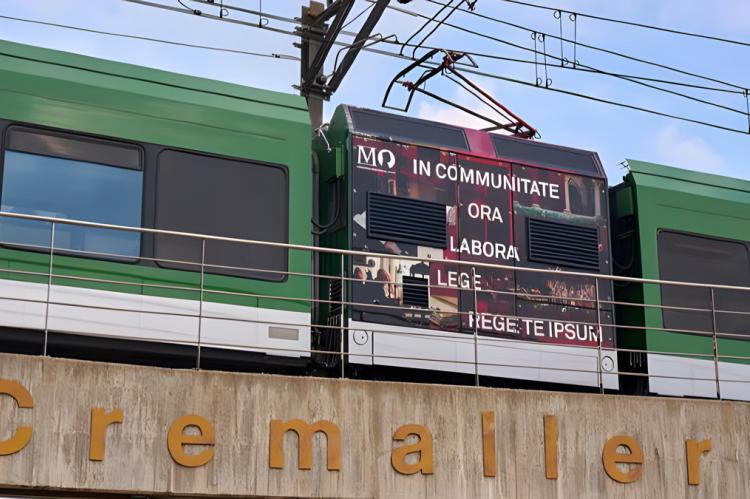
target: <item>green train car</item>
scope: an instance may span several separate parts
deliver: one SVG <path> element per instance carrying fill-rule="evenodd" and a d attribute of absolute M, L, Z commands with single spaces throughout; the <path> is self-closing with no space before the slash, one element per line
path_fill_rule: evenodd
<path fill-rule="evenodd" d="M 629 171 L 623 183 L 610 189 L 615 273 L 629 277 L 742 287 L 750 287 L 750 182 L 628 159 Z M 621 283 L 615 286 L 617 324 L 622 325 L 617 334 L 621 369 L 643 375 L 623 377 L 623 386 L 644 393 L 679 396 L 720 397 L 750 401 L 750 292 L 728 288 L 711 288 L 641 283 Z M 646 350 L 647 354 L 624 350 Z"/>
<path fill-rule="evenodd" d="M 603 390 L 750 400 L 750 296 L 739 288 L 750 287 L 750 182 L 633 161 L 623 183 L 608 190 L 606 175 L 596 153 L 341 105 L 314 141 L 306 101 L 300 97 L 0 41 L 0 350 L 174 366 L 253 370 L 270 368 L 309 373 L 321 366 L 340 372 L 342 357 L 351 372 L 378 368 L 414 379 L 453 381 L 460 375 L 512 380 L 513 386 L 572 386 Z M 612 285 L 613 274 L 633 279 Z M 675 282 L 712 284 L 713 289 Z M 329 250 L 312 251 L 314 242 Z"/>
<path fill-rule="evenodd" d="M 309 114 L 304 98 L 0 41 L 0 135 L 2 142 L 2 211 L 141 228 L 302 245 L 311 245 L 310 219 L 312 215 Z M 195 365 L 197 341 L 203 346 L 202 361 L 208 366 L 216 349 L 273 354 L 274 362 L 306 365 L 310 347 L 312 259 L 309 252 L 196 238 L 57 223 L 52 231 L 51 223 L 5 217 L 0 220 L 0 327 L 9 349 L 57 354 L 81 351 L 107 337 L 106 347 L 91 350 L 96 358 L 148 359 L 175 352 L 178 365 Z"/>

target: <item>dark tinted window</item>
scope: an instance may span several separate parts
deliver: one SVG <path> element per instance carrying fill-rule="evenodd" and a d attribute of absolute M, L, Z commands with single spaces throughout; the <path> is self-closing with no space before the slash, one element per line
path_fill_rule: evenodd
<path fill-rule="evenodd" d="M 137 146 L 117 143 L 98 139 L 49 131 L 43 131 L 20 127 L 13 127 L 9 130 L 7 148 L 17 151 L 100 164 L 125 168 L 141 170 L 141 150 Z"/>
<path fill-rule="evenodd" d="M 288 242 L 288 186 L 286 170 L 280 167 L 174 151 L 164 151 L 158 158 L 156 206 L 156 228 L 168 230 L 283 243 Z M 208 240 L 206 244 L 205 262 L 208 273 L 250 277 L 267 280 L 282 280 L 286 277 L 278 272 L 287 270 L 287 249 Z M 198 271 L 200 266 L 165 261 L 201 262 L 201 241 L 190 238 L 160 235 L 155 238 L 155 254 L 161 266 Z M 222 267 L 240 267 L 240 269 Z"/>
<path fill-rule="evenodd" d="M 603 178 L 604 174 L 595 153 L 581 150 L 560 147 L 524 139 L 514 138 L 493 134 L 492 139 L 496 154 L 499 158 L 551 168 L 572 171 Z"/>
<path fill-rule="evenodd" d="M 747 245 L 741 242 L 727 241 L 673 232 L 661 231 L 658 235 L 658 246 L 660 279 L 667 280 L 750 287 L 750 261 Z M 715 289 L 716 318 L 716 327 L 718 332 L 750 335 L 750 316 L 730 312 L 750 312 L 750 293 L 739 291 Z M 662 289 L 662 304 L 667 306 L 711 309 L 710 289 L 664 285 Z M 712 332 L 712 318 L 710 312 L 701 312 L 664 309 L 663 314 L 665 328 L 705 331 Z"/>
<path fill-rule="evenodd" d="M 460 128 L 427 121 L 393 115 L 355 108 L 349 108 L 354 126 L 354 131 L 383 138 L 389 138 L 417 144 L 432 145 L 455 150 L 468 150 L 468 143 L 464 131 Z"/>
<path fill-rule="evenodd" d="M 140 149 L 134 146 L 85 137 L 18 127 L 9 130 L 3 161 L 1 211 L 134 227 L 141 227 L 142 186 L 143 180 Z M 139 256 L 141 235 L 137 232 L 95 228 L 59 223 L 55 227 L 54 249 L 100 258 L 134 258 Z M 6 218 L 0 220 L 0 242 L 40 249 L 50 246 L 51 224 L 46 222 Z"/>

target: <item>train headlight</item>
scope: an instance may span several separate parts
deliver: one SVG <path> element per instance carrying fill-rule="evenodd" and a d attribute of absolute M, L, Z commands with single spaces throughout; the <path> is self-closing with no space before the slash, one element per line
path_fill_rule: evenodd
<path fill-rule="evenodd" d="M 608 356 L 604 356 L 601 360 L 601 366 L 604 371 L 609 372 L 613 370 L 614 368 L 614 361 L 612 357 Z"/>

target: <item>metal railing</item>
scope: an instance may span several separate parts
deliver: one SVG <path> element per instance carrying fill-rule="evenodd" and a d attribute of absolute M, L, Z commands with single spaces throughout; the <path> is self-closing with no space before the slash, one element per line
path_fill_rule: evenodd
<path fill-rule="evenodd" d="M 721 340 L 750 340 L 750 310 L 726 310 L 717 307 L 717 292 L 746 293 L 750 304 L 750 287 L 657 280 L 466 261 L 445 260 L 243 239 L 147 228 L 142 228 L 14 213 L 0 212 L 0 220 L 13 219 L 49 225 L 49 245 L 25 244 L 17 240 L 5 240 L 0 229 L 0 243 L 8 248 L 47 253 L 46 271 L 7 267 L 0 270 L 11 279 L 45 281 L 45 299 L 0 294 L 0 300 L 43 304 L 44 355 L 48 354 L 49 331 L 77 333 L 81 331 L 50 326 L 50 309 L 54 306 L 197 319 L 195 340 L 137 336 L 107 332 L 86 334 L 196 346 L 196 368 L 201 368 L 201 348 L 238 348 L 237 344 L 205 340 L 205 321 L 212 320 L 234 323 L 308 328 L 322 335 L 336 335 L 338 350 L 260 345 L 242 346 L 245 350 L 277 354 L 339 356 L 340 376 L 345 377 L 352 356 L 386 363 L 425 362 L 437 366 L 443 364 L 472 366 L 475 385 L 480 383 L 484 368 L 533 369 L 549 373 L 595 375 L 599 391 L 605 391 L 605 377 L 614 376 L 715 383 L 715 397 L 722 398 L 722 383 L 750 383 L 750 377 L 730 378 L 721 374 L 722 363 L 735 366 L 750 365 L 750 356 L 720 352 Z M 521 340 L 480 330 L 479 294 L 510 300 L 515 312 L 517 300 L 578 310 L 590 319 L 563 319 L 549 315 L 489 314 L 509 320 L 534 321 L 560 321 L 578 326 L 589 326 L 595 329 L 594 344 L 564 344 L 567 355 L 590 361 L 595 351 L 596 368 L 482 361 L 482 353 L 497 350 L 527 352 L 533 349 L 541 354 L 558 350 L 559 342 Z M 471 286 L 411 282 L 412 287 L 471 294 L 471 307 L 456 306 L 454 310 L 446 311 L 428 307 L 362 302 L 347 294 L 348 284 L 359 283 L 403 290 L 404 284 L 394 279 L 365 281 L 351 276 L 354 258 L 387 259 L 445 265 L 446 269 L 468 269 Z M 458 318 L 456 328 L 426 328 L 422 322 L 394 331 L 385 324 L 366 327 L 372 337 L 420 338 L 473 347 L 473 359 L 410 355 L 394 355 L 375 352 L 347 351 L 344 336 L 353 329 L 347 325 L 347 310 L 430 316 L 435 314 Z M 200 242 L 200 261 L 195 261 L 82 250 L 56 244 L 60 226 L 67 225 L 184 238 Z M 142 288 L 155 295 L 173 292 L 196 293 L 197 312 L 153 310 L 54 300 L 53 290 L 62 283 Z M 206 262 L 206 245 L 211 242 L 269 247 L 308 254 L 312 259 L 327 254 L 329 260 L 338 259 L 335 272 L 327 273 L 235 266 Z M 72 264 L 68 260 L 55 264 L 60 257 L 82 257 L 126 263 L 139 262 L 188 266 L 194 269 L 195 283 L 177 284 L 155 277 L 152 282 L 112 278 L 79 271 L 84 266 L 77 263 L 77 273 L 65 273 L 60 270 Z M 207 312 L 207 304 L 225 301 L 231 297 L 303 304 L 311 310 L 321 305 L 336 309 L 336 317 L 325 321 L 289 322 L 244 318 Z M 593 296 L 562 296 L 517 289 L 516 281 L 510 289 L 481 289 L 476 286 L 477 269 L 534 274 L 563 278 L 587 279 L 593 289 Z M 601 364 L 605 354 L 617 357 L 617 353 L 713 361 L 713 376 L 688 376 L 620 369 L 606 370 Z M 707 307 L 621 301 L 602 295 L 603 282 L 611 290 L 615 283 L 643 285 L 645 294 L 660 295 L 662 285 L 705 290 L 710 299 Z M 649 311 L 710 315 L 710 329 L 658 327 L 650 320 L 643 325 L 619 323 L 602 315 L 613 316 L 615 307 L 622 309 L 633 308 L 646 315 Z M 684 335 L 710 340 L 712 353 L 679 348 L 649 349 L 615 347 L 615 338 L 638 333 L 651 336 Z M 276 293 L 250 292 L 212 285 L 207 277 L 218 271 L 232 271 L 285 276 L 284 282 L 262 281 L 263 287 L 280 290 Z M 318 279 L 337 281 L 341 289 L 339 297 L 317 297 L 312 291 Z M 742 331 L 721 331 L 719 319 L 728 316 L 741 317 Z M 7 325 L 0 311 L 0 326 Z M 290 291 L 304 290 L 298 297 Z M 646 293 L 648 287 L 656 288 Z"/>

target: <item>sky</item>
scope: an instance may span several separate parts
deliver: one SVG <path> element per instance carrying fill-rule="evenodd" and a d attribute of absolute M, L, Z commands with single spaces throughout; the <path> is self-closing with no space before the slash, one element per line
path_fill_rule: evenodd
<path fill-rule="evenodd" d="M 544 142 L 598 151 L 613 186 L 624 176 L 623 159 L 637 159 L 750 180 L 750 136 L 586 100 L 534 86 L 537 72 L 544 75 L 545 66 L 487 58 L 475 58 L 480 71 L 528 82 L 530 86 L 474 75 L 466 75 L 493 94 L 498 100 L 539 130 Z M 443 25 L 426 42 L 431 46 L 533 61 L 534 53 L 510 45 L 534 48 L 531 32 L 501 24 L 493 20 L 515 23 L 533 31 L 572 38 L 574 31 L 578 42 L 657 62 L 744 88 L 750 87 L 750 48 L 624 26 L 578 16 L 574 24 L 564 13 L 559 20 L 550 12 L 500 0 L 476 0 L 476 11 L 487 19 L 456 11 L 450 22 L 501 40 L 490 40 Z M 248 22 L 254 26 L 219 21 L 187 13 L 164 10 L 120 0 L 0 0 L 0 16 L 9 16 L 188 43 L 255 52 L 298 55 L 294 37 L 257 28 L 257 24 L 292 31 L 295 25 L 274 19 L 263 20 L 228 7 L 228 20 Z M 114 37 L 0 18 L 0 38 L 19 42 L 246 85 L 293 93 L 299 78 L 298 61 L 265 58 Z M 750 42 L 750 0 L 536 0 L 536 3 L 565 10 L 615 18 Z M 745 115 L 657 91 L 611 76 L 561 68 L 553 58 L 561 55 L 560 42 L 548 36 L 545 41 L 551 89 L 577 92 L 746 131 L 750 126 Z M 387 84 L 409 61 L 363 52 L 324 111 L 328 118 L 340 102 L 379 110 Z M 576 55 L 579 64 L 604 71 L 646 76 L 731 90 L 735 88 L 577 46 Z M 465 126 L 485 127 L 470 115 L 418 94 L 407 115 Z M 406 41 L 424 21 L 410 13 L 392 9 L 386 12 L 374 32 Z M 288 17 L 296 17 L 308 0 L 224 0 L 225 6 L 242 7 Z M 429 83 L 428 90 L 485 114 L 488 110 L 449 80 L 439 77 Z M 671 86 L 673 90 L 745 112 L 746 99 L 740 94 Z M 403 7 L 393 0 L 392 5 L 430 16 L 441 7 L 428 0 L 414 0 Z M 219 7 L 196 1 L 182 0 L 191 7 L 216 15 Z M 356 0 L 350 19 L 368 5 L 368 0 Z M 403 103 L 405 88 L 395 88 L 392 102 Z M 573 44 L 565 43 L 562 49 L 564 58 L 572 60 Z M 156 3 L 180 8 L 178 0 L 150 0 Z M 374 48 L 397 52 L 398 47 L 381 43 Z M 356 32 L 366 14 L 346 28 Z M 326 74 L 333 69 L 334 50 L 326 65 Z"/>

